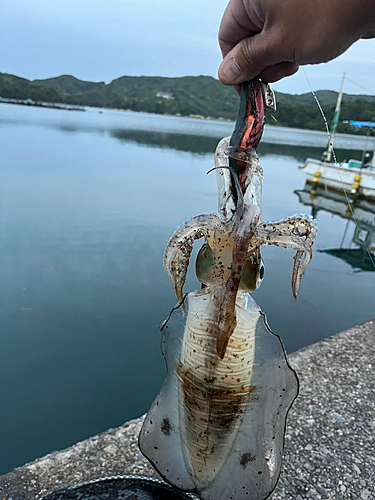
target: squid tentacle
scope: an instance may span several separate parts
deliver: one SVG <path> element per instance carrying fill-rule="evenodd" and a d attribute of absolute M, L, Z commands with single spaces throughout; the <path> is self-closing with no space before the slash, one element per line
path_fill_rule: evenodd
<path fill-rule="evenodd" d="M 253 236 L 260 217 L 260 210 L 257 205 L 253 204 L 245 208 L 245 210 L 236 232 L 232 256 L 233 256 L 230 276 L 225 285 L 225 293 L 220 308 L 218 323 L 217 353 L 222 360 L 224 357 L 229 340 L 237 324 L 235 313 L 235 306 L 239 284 L 241 279 L 241 273 L 248 251 L 249 243 Z"/>

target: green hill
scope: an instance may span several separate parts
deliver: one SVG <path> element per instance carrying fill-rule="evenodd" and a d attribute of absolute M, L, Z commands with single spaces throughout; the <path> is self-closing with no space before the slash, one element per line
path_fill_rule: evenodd
<path fill-rule="evenodd" d="M 238 97 L 233 88 L 223 86 L 217 79 L 207 76 L 188 76 L 179 78 L 153 77 L 138 77 L 124 76 L 116 79 L 109 83 L 82 81 L 70 75 L 64 75 L 53 78 L 32 81 L 0 72 L 0 96 L 78 105 L 124 109 L 153 113 L 188 116 L 195 115 L 206 117 L 235 120 L 238 108 Z M 312 93 L 297 95 L 275 92 L 279 109 L 273 114 L 279 126 L 324 130 L 324 123 Z M 375 121 L 375 96 L 355 95 L 344 94 L 341 115 L 341 121 L 350 119 Z M 318 90 L 316 94 L 329 121 L 332 119 L 338 92 L 327 90 Z M 353 127 L 341 122 L 338 130 L 342 132 L 357 133 Z M 276 124 L 270 117 L 267 123 Z"/>
<path fill-rule="evenodd" d="M 316 102 L 314 97 L 312 93 L 299 94 L 297 95 L 276 92 L 277 100 L 279 103 L 298 104 L 303 105 L 316 106 Z M 323 106 L 336 104 L 338 92 L 330 90 L 319 90 L 315 92 L 315 93 L 321 105 Z M 375 96 L 370 95 L 353 95 L 344 93 L 342 103 L 357 101 L 375 103 Z"/>
<path fill-rule="evenodd" d="M 104 82 L 89 82 L 80 80 L 70 75 L 63 75 L 58 77 L 41 80 L 34 80 L 33 83 L 46 88 L 51 88 L 59 92 L 62 98 L 62 102 L 71 104 L 103 107 L 102 101 L 105 99 L 106 90 L 106 86 Z"/>
<path fill-rule="evenodd" d="M 184 116 L 195 114 L 219 118 L 234 119 L 237 111 L 238 98 L 233 89 L 221 85 L 219 81 L 211 77 L 200 76 L 196 77 L 171 78 L 157 77 L 136 77 L 124 76 L 114 80 L 108 84 L 88 82 L 84 82 L 67 75 L 45 80 L 35 80 L 33 83 L 52 88 L 61 93 L 65 103 L 92 106 L 117 108 L 163 114 L 180 114 Z"/>
<path fill-rule="evenodd" d="M 70 75 L 60 75 L 62 76 L 47 79 L 39 80 L 34 80 L 33 83 L 44 86 L 44 87 L 53 88 L 64 93 L 69 94 L 77 92 L 81 92 L 94 90 L 101 89 L 106 86 L 104 82 L 89 82 L 80 80 Z"/>
<path fill-rule="evenodd" d="M 4 98 L 26 99 L 29 98 L 33 100 L 36 100 L 48 102 L 62 102 L 62 96 L 53 87 L 46 88 L 42 88 L 37 84 L 26 79 L 4 73 L 0 73 L 0 96 Z"/>

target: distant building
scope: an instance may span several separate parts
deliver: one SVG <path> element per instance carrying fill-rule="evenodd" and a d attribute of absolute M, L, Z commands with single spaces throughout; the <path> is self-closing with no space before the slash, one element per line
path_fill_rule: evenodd
<path fill-rule="evenodd" d="M 162 92 L 157 92 L 156 95 L 156 97 L 161 97 L 168 100 L 172 100 L 175 99 L 172 93 Z"/>

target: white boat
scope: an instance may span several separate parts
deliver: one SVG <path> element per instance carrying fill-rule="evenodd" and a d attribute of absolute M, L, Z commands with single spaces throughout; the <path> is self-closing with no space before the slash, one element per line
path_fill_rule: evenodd
<path fill-rule="evenodd" d="M 375 165 L 374 161 L 375 155 L 373 155 L 372 164 L 366 165 L 366 168 L 361 168 L 361 162 L 355 160 L 351 160 L 339 164 L 329 163 L 311 158 L 307 158 L 304 165 L 297 167 L 305 172 L 307 182 L 316 185 L 322 186 L 326 188 L 333 189 L 341 192 L 345 191 L 357 196 L 375 200 Z"/>
<path fill-rule="evenodd" d="M 343 192 L 349 192 L 352 196 L 366 198 L 375 200 L 375 151 L 371 153 L 364 152 L 362 156 L 362 161 L 352 159 L 339 164 L 331 162 L 333 150 L 333 141 L 339 120 L 345 75 L 344 73 L 336 106 L 335 113 L 333 118 L 329 142 L 327 150 L 323 154 L 322 160 L 307 158 L 304 165 L 297 168 L 305 171 L 306 175 L 306 181 L 316 187 L 321 186 Z M 364 127 L 368 127 L 368 130 L 375 129 L 375 123 L 369 122 L 352 121 L 348 122 L 358 128 Z"/>

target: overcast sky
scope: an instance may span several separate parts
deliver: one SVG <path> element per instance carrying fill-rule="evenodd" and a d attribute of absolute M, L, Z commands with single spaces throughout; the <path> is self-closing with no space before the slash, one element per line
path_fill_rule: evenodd
<path fill-rule="evenodd" d="M 0 71 L 10 73 L 30 79 L 45 78 L 69 73 L 83 80 L 108 82 L 123 75 L 159 75 L 163 76 L 210 75 L 216 77 L 221 58 L 217 40 L 217 33 L 221 17 L 226 5 L 227 0 L 9 0 L 0 2 Z M 344 55 L 332 62 L 316 66 L 307 66 L 305 70 L 313 89 L 329 89 L 338 90 L 343 72 L 347 73 L 348 80 L 344 86 L 347 93 L 375 93 L 375 39 L 356 42 Z M 300 70 L 297 74 L 274 85 L 275 90 L 292 93 L 302 93 L 310 91 L 304 72 Z M 362 86 L 367 92 L 356 86 L 352 82 Z"/>

